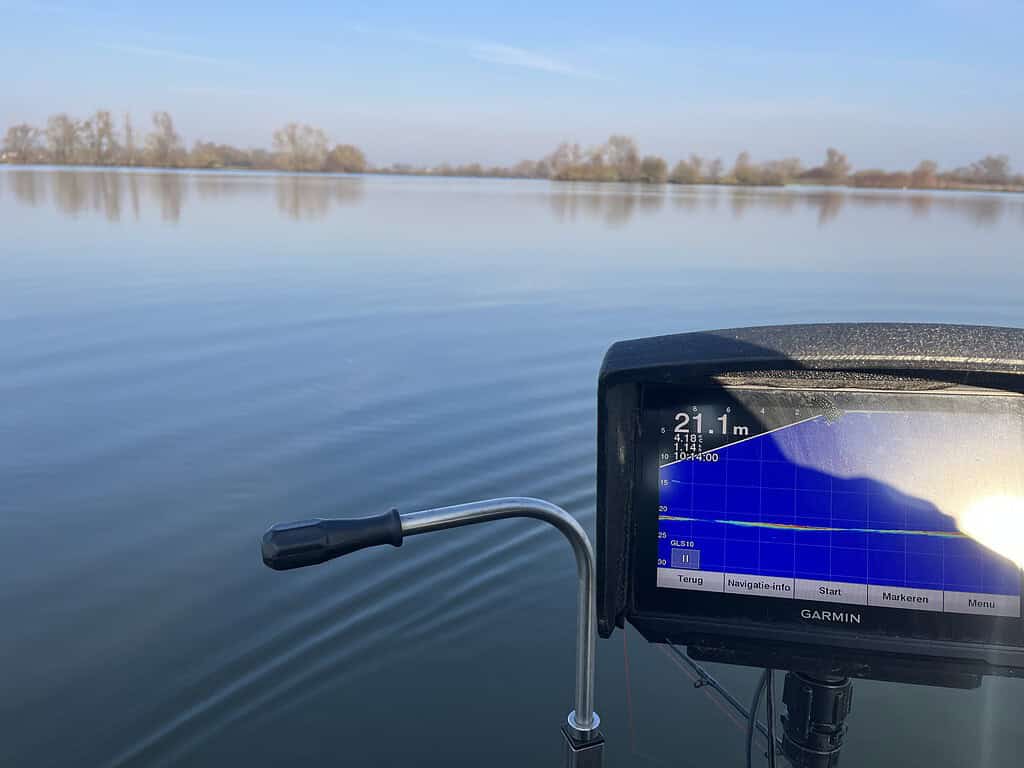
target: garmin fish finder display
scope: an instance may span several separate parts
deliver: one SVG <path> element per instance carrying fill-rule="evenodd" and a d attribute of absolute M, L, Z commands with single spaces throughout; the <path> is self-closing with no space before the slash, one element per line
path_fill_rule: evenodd
<path fill-rule="evenodd" d="M 647 426 L 658 446 L 658 587 L 897 609 L 1013 617 L 1020 617 L 1021 564 L 1024 558 L 1024 424 L 1020 397 L 1009 395 L 727 389 L 705 397 L 698 392 L 648 412 Z"/>

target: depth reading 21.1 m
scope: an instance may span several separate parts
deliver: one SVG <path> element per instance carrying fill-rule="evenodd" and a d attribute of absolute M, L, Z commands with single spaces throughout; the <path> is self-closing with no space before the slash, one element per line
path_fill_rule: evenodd
<path fill-rule="evenodd" d="M 704 452 L 724 445 L 735 440 L 750 436 L 751 430 L 749 426 L 735 423 L 729 406 L 718 416 L 708 415 L 696 405 L 689 411 L 676 412 L 671 430 L 673 437 L 672 451 L 662 451 L 662 461 L 676 461 L 686 459 L 707 458 L 711 460 L 717 459 L 717 455 L 713 454 L 708 455 Z M 662 434 L 669 433 L 669 428 L 663 426 L 661 430 Z"/>

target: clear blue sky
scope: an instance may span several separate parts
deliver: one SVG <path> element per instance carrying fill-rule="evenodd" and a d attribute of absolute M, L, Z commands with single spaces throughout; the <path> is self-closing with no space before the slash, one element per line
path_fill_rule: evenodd
<path fill-rule="evenodd" d="M 758 160 L 793 155 L 815 162 L 829 145 L 838 146 L 859 168 L 908 166 L 927 156 L 945 166 L 960 165 L 992 151 L 1009 153 L 1016 169 L 1024 169 L 1024 3 L 957 0 L 827 2 L 661 3 L 424 1 L 354 3 L 334 2 L 102 2 L 0 0 L 0 128 L 20 120 L 42 124 L 48 114 L 64 110 L 82 117 L 99 107 L 132 114 L 140 126 L 156 108 L 169 110 L 188 143 L 200 137 L 242 145 L 269 146 L 274 127 L 294 119 L 322 126 L 333 140 L 358 143 L 375 163 L 461 161 L 508 162 L 544 154 L 565 138 L 591 145 L 618 131 L 635 136 L 643 149 L 673 160 L 690 152 L 731 159 L 745 148 Z"/>

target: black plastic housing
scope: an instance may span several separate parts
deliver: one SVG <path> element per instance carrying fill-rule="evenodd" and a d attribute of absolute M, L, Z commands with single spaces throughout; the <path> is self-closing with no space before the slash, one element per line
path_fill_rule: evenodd
<path fill-rule="evenodd" d="M 723 381 L 790 386 L 826 381 L 835 386 L 853 386 L 868 379 L 889 388 L 954 385 L 980 387 L 1014 393 L 1024 392 L 1024 330 L 998 327 L 910 324 L 829 324 L 742 328 L 655 337 L 616 343 L 607 352 L 599 374 L 597 456 L 597 536 L 598 579 L 597 610 L 600 634 L 605 638 L 628 620 L 651 642 L 670 641 L 688 645 L 695 656 L 744 664 L 803 670 L 811 674 L 871 677 L 963 685 L 977 674 L 1021 674 L 1024 670 L 1024 646 L 997 642 L 934 642 L 843 628 L 796 627 L 791 624 L 647 612 L 638 607 L 638 583 L 643 566 L 636 557 L 641 465 L 641 406 L 645 387 L 720 388 Z"/>

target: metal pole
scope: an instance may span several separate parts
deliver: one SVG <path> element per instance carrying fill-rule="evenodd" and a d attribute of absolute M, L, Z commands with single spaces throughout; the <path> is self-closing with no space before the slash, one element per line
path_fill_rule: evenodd
<path fill-rule="evenodd" d="M 559 506 L 540 499 L 521 497 L 509 497 L 475 502 L 402 514 L 400 518 L 402 535 L 407 536 L 507 518 L 526 517 L 541 520 L 555 526 L 568 540 L 575 556 L 578 580 L 576 655 L 575 707 L 568 715 L 567 724 L 570 734 L 583 742 L 596 735 L 600 720 L 594 709 L 594 694 L 596 647 L 596 607 L 595 600 L 596 584 L 595 559 L 591 543 L 579 522 Z"/>

